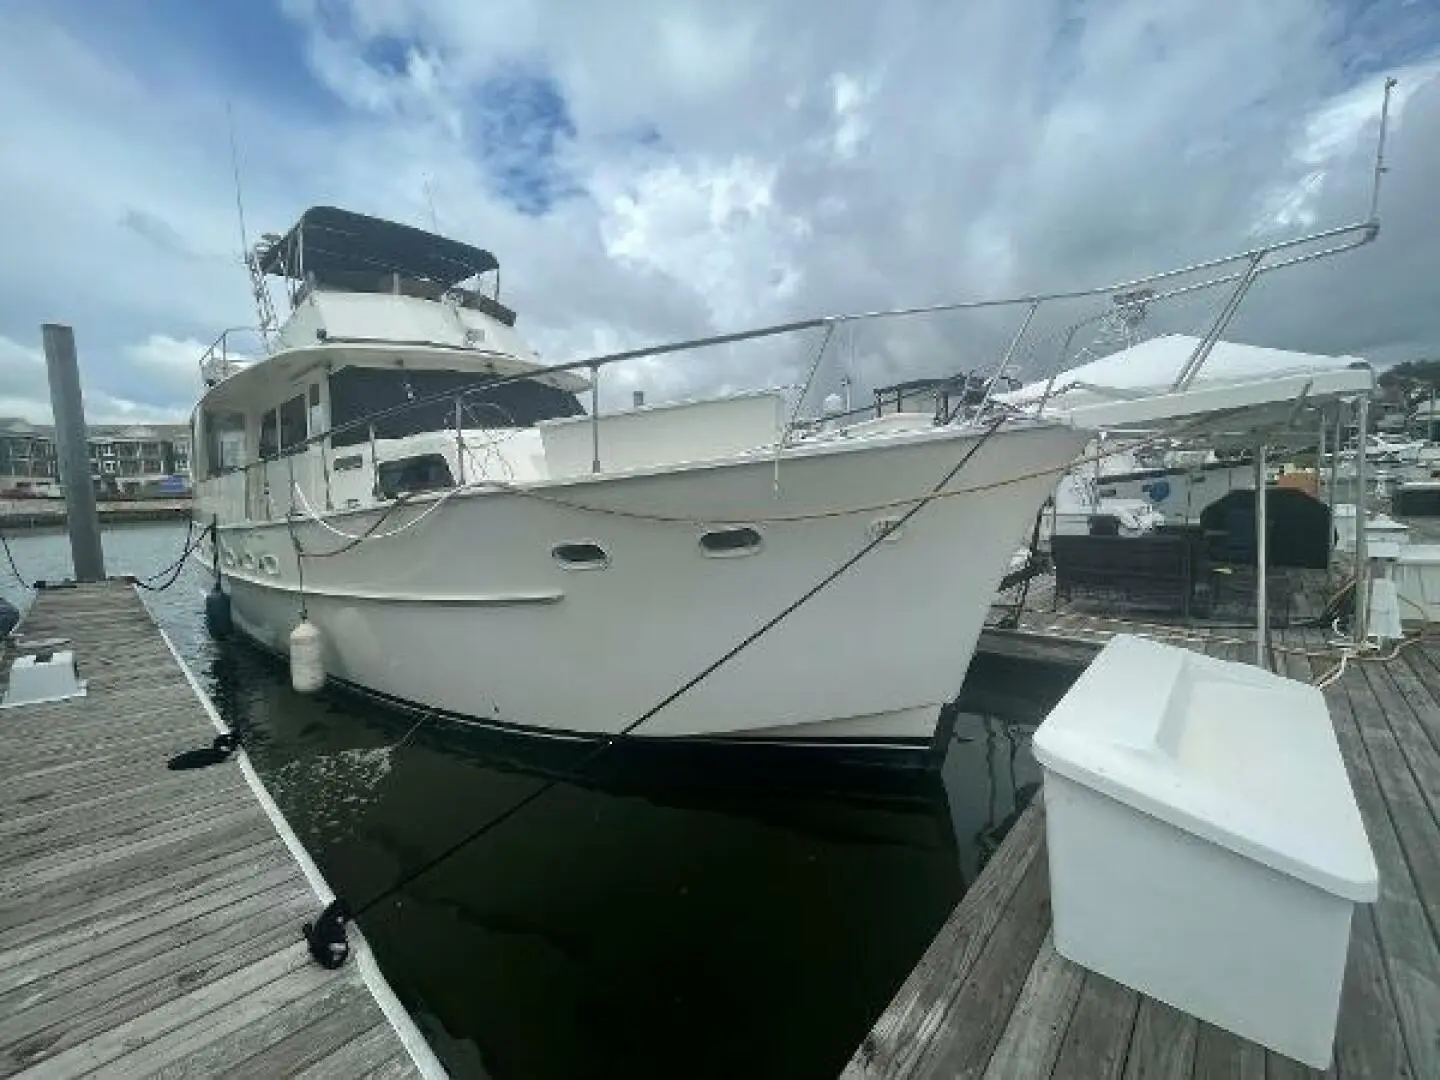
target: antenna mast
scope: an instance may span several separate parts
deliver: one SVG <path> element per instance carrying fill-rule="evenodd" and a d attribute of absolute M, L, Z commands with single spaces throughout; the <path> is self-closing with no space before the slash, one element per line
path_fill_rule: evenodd
<path fill-rule="evenodd" d="M 1369 219 L 1373 223 L 1378 223 L 1378 209 L 1382 176 L 1389 170 L 1384 161 L 1384 157 L 1390 104 L 1392 92 L 1398 81 L 1395 77 L 1387 77 L 1384 84 L 1383 98 L 1376 152 Z"/>
<path fill-rule="evenodd" d="M 270 344 L 270 334 L 278 329 L 278 322 L 270 295 L 256 253 L 249 245 L 244 209 L 233 109 L 231 103 L 227 100 L 226 107 L 237 218 L 242 248 L 242 257 L 247 269 L 259 320 L 259 329 L 263 344 L 268 352 Z"/>
<path fill-rule="evenodd" d="M 440 231 L 435 206 L 432 178 L 429 174 L 425 174 L 422 179 L 422 186 L 427 202 L 430 219 L 431 231 L 438 235 Z"/>

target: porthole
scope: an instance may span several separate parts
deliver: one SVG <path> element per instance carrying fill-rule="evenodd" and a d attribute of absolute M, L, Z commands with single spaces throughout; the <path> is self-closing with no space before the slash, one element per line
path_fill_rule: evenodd
<path fill-rule="evenodd" d="M 259 557 L 258 564 L 260 570 L 265 573 L 273 576 L 279 574 L 278 558 L 272 554 L 266 554 Z"/>
<path fill-rule="evenodd" d="M 256 559 L 253 553 L 247 551 L 242 554 L 240 561 L 241 567 L 246 570 L 254 570 L 256 567 Z"/>
<path fill-rule="evenodd" d="M 603 569 L 609 565 L 609 556 L 603 547 L 591 541 L 579 541 L 559 544 L 552 548 L 552 557 L 566 570 L 582 570 Z"/>
<path fill-rule="evenodd" d="M 221 561 L 224 566 L 233 568 L 236 562 L 235 554 L 229 546 L 222 546 L 221 551 Z"/>
<path fill-rule="evenodd" d="M 714 557 L 735 557 L 753 554 L 760 550 L 761 536 L 757 530 L 748 526 L 738 526 L 708 531 L 702 534 L 699 541 L 701 549 L 706 555 Z"/>

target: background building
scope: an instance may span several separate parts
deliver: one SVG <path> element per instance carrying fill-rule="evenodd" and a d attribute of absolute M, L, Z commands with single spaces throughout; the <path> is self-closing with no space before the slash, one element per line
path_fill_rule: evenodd
<path fill-rule="evenodd" d="M 191 432 L 185 424 L 147 424 L 143 425 L 89 425 L 88 432 L 90 474 L 98 494 L 122 496 L 189 496 L 191 488 L 190 477 Z M 0 497 L 61 497 L 53 426 L 33 424 L 19 418 L 0 418 Z"/>

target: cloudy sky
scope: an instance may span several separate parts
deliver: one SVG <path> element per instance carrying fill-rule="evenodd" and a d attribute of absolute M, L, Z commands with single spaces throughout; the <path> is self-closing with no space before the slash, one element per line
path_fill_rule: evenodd
<path fill-rule="evenodd" d="M 1103 284 L 1365 216 L 1382 77 L 1399 77 L 1379 242 L 1348 257 L 1265 280 L 1229 336 L 1279 347 L 1360 354 L 1382 362 L 1440 353 L 1440 10 L 1435 0 L 906 0 L 782 4 L 760 0 L 627 0 L 604 5 L 523 0 L 260 0 L 242 5 L 173 0 L 101 5 L 84 0 L 9 0 L 0 11 L 0 243 L 0 415 L 48 416 L 38 324 L 58 320 L 75 326 L 92 420 L 176 417 L 189 413 L 199 350 L 223 327 L 255 322 L 241 265 L 226 114 L 233 111 L 250 233 L 285 229 L 307 204 L 330 203 L 441 230 L 494 250 L 522 330 L 551 359 L 815 314 Z M 862 389 L 889 379 L 983 367 L 1014 326 L 1015 313 L 990 313 L 837 334 L 825 377 L 848 371 Z M 627 366 L 611 387 L 644 386 L 653 397 L 797 377 L 816 341 Z M 1197 304 L 1151 317 L 1156 329 L 1195 330 L 1206 312 Z M 1076 315 L 1049 311 L 1036 324 L 1042 340 Z"/>

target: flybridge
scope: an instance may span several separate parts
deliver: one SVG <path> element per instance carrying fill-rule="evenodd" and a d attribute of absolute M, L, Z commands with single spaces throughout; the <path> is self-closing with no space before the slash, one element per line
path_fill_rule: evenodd
<path fill-rule="evenodd" d="M 489 251 L 405 225 L 334 207 L 316 206 L 305 211 L 295 226 L 282 236 L 268 234 L 254 254 L 261 273 L 330 287 L 349 288 L 356 278 L 397 274 L 448 289 L 466 280 L 499 269 L 498 261 Z"/>
<path fill-rule="evenodd" d="M 499 301 L 499 265 L 494 255 L 486 250 L 410 226 L 334 207 L 319 206 L 308 209 L 286 234 L 266 233 L 246 257 L 259 316 L 259 329 L 266 340 L 280 328 L 265 279 L 272 276 L 283 279 L 292 313 L 312 292 L 388 294 L 451 304 L 480 311 L 506 326 L 513 326 L 517 314 Z"/>

